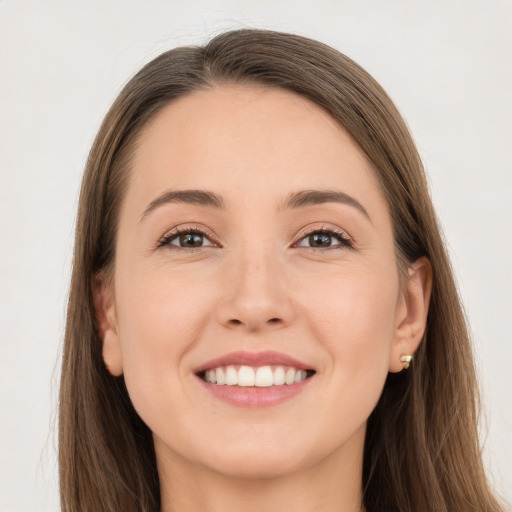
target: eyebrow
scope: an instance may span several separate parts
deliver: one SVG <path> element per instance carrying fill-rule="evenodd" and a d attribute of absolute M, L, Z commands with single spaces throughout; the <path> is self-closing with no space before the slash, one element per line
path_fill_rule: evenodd
<path fill-rule="evenodd" d="M 306 190 L 290 194 L 284 203 L 282 209 L 292 209 L 332 202 L 344 204 L 355 208 L 361 212 L 369 220 L 371 220 L 369 215 L 361 203 L 351 196 L 341 191 L 329 190 Z"/>
<path fill-rule="evenodd" d="M 371 221 L 368 213 L 361 203 L 351 196 L 343 192 L 332 190 L 305 190 L 290 194 L 279 209 L 296 209 L 321 204 L 333 202 L 347 205 L 355 208 L 361 212 L 367 219 Z M 151 202 L 145 210 L 142 216 L 141 221 L 145 219 L 153 210 L 162 205 L 172 203 L 177 203 L 197 205 L 218 209 L 226 209 L 224 199 L 219 195 L 209 191 L 199 190 L 178 190 L 176 191 L 168 191 L 164 193 Z"/>
<path fill-rule="evenodd" d="M 144 220 L 153 210 L 162 205 L 172 203 L 179 203 L 197 205 L 219 209 L 225 209 L 225 204 L 222 197 L 212 192 L 200 190 L 179 190 L 177 191 L 167 191 L 150 203 L 143 213 L 141 220 Z"/>

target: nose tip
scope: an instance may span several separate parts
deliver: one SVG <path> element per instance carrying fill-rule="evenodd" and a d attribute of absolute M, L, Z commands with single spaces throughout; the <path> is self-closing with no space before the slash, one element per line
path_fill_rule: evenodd
<path fill-rule="evenodd" d="M 293 310 L 290 299 L 287 294 L 284 276 L 275 269 L 272 273 L 269 268 L 258 265 L 251 266 L 247 264 L 243 268 L 237 267 L 236 275 L 232 275 L 224 289 L 225 295 L 219 304 L 217 312 L 218 320 L 223 326 L 232 329 L 244 329 L 248 331 L 279 329 L 289 324 L 293 317 Z"/>

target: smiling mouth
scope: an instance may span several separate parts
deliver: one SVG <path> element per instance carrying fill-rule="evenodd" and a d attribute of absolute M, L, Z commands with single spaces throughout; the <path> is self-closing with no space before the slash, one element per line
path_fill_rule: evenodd
<path fill-rule="evenodd" d="M 299 369 L 291 366 L 275 365 L 268 365 L 255 367 L 244 365 L 227 365 L 207 369 L 196 374 L 204 381 L 211 384 L 242 387 L 265 387 L 288 386 L 302 382 L 314 375 L 316 371 L 312 370 Z"/>

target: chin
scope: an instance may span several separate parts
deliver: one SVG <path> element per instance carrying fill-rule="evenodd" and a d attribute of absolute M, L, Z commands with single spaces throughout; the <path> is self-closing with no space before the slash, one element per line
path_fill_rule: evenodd
<path fill-rule="evenodd" d="M 227 457 L 217 458 L 213 464 L 208 464 L 211 470 L 230 478 L 237 478 L 251 480 L 256 480 L 276 478 L 292 474 L 304 468 L 309 464 L 303 457 L 296 454 L 285 454 L 281 452 L 273 452 L 269 450 L 264 451 L 260 450 L 252 454 L 249 450 L 242 454 L 231 454 Z"/>
<path fill-rule="evenodd" d="M 249 436 L 230 436 L 230 439 L 218 439 L 199 450 L 196 460 L 217 473 L 231 478 L 254 479 L 276 478 L 292 474 L 312 467 L 330 454 L 336 447 L 329 442 L 320 444 L 318 440 L 329 436 L 313 435 L 307 436 L 303 430 L 295 429 L 295 437 L 291 432 L 284 429 L 276 436 L 275 428 L 265 434 L 254 429 Z"/>

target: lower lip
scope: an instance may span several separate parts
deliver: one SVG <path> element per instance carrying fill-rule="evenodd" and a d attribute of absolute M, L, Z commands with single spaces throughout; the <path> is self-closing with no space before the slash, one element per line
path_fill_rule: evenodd
<path fill-rule="evenodd" d="M 286 385 L 263 387 L 247 387 L 220 385 L 209 383 L 198 377 L 198 378 L 205 389 L 219 399 L 236 406 L 253 408 L 262 407 L 266 407 L 279 404 L 295 396 L 305 390 L 313 376 L 295 384 Z"/>

